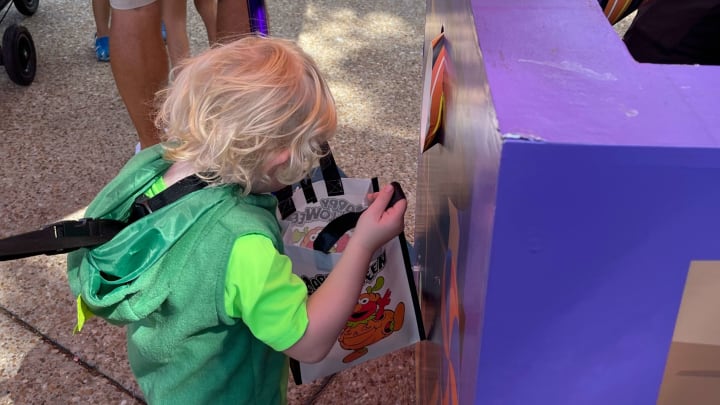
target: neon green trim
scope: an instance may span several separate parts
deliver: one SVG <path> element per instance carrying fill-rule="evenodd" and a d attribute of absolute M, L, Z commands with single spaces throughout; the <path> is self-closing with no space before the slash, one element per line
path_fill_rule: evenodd
<path fill-rule="evenodd" d="M 80 333 L 86 321 L 95 316 L 90 310 L 82 299 L 80 295 L 78 295 L 76 309 L 77 307 L 77 323 L 73 331 L 73 334 Z"/>
<path fill-rule="evenodd" d="M 153 183 L 150 187 L 144 194 L 149 198 L 151 198 L 163 191 L 167 188 L 166 184 L 162 176 L 159 176 Z"/>

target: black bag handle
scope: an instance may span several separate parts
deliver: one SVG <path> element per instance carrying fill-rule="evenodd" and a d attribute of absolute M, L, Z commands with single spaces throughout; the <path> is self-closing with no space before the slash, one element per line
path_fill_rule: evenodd
<path fill-rule="evenodd" d="M 293 194 L 293 188 L 290 184 L 280 190 L 274 193 L 274 194 L 278 200 L 278 209 L 280 213 L 281 218 L 284 220 L 295 212 L 296 212 L 296 208 L 292 198 Z"/>
<path fill-rule="evenodd" d="M 86 218 L 56 222 L 38 230 L 12 236 L 0 240 L 0 261 L 14 260 L 42 254 L 51 255 L 70 252 L 85 247 L 92 248 L 110 240 L 129 224 L 171 203 L 192 192 L 206 187 L 207 183 L 196 175 L 192 175 L 177 182 L 150 199 L 143 194 L 136 199 L 131 208 L 130 217 L 127 222 L 117 220 Z"/>
<path fill-rule="evenodd" d="M 345 233 L 355 227 L 360 216 L 365 210 L 358 212 L 349 212 L 339 216 L 328 223 L 317 235 L 313 245 L 313 249 L 325 253 L 329 253 L 330 249 L 334 246 Z M 387 206 L 388 209 L 393 206 L 397 201 L 407 198 L 398 182 L 391 182 L 394 189 L 393 195 Z M 375 180 L 373 184 L 375 192 L 379 189 Z"/>
<path fill-rule="evenodd" d="M 344 194 L 344 189 L 341 172 L 337 165 L 328 143 L 321 144 L 321 150 L 324 155 L 319 159 L 319 167 L 321 176 L 324 181 L 328 196 L 338 196 Z M 286 219 L 291 215 L 297 211 L 293 199 L 294 189 L 299 185 L 288 185 L 274 194 L 278 200 L 278 208 L 282 220 Z M 303 192 L 306 202 L 309 204 L 317 202 L 317 197 L 313 188 L 313 180 L 314 176 L 309 175 L 298 183 Z"/>
<path fill-rule="evenodd" d="M 325 154 L 320 160 L 320 167 L 327 191 L 328 196 L 337 196 L 345 194 L 341 178 L 340 172 L 330 149 L 329 144 L 323 143 L 322 149 Z"/>

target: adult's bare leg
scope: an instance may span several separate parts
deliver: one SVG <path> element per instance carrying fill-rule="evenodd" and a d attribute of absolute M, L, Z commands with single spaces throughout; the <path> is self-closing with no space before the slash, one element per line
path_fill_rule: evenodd
<path fill-rule="evenodd" d="M 111 37 L 110 42 L 111 56 L 111 66 L 116 85 L 138 134 L 141 147 L 145 148 L 159 142 L 159 131 L 154 124 L 155 110 L 153 102 L 156 92 L 166 85 L 168 76 L 168 61 L 167 52 L 160 32 L 161 16 L 161 3 L 157 2 L 139 8 L 127 10 L 112 9 Z"/>
<path fill-rule="evenodd" d="M 217 37 L 217 12 L 218 0 L 194 0 L 195 7 L 205 26 L 208 38 L 208 43 L 211 45 L 215 44 Z"/>
<path fill-rule="evenodd" d="M 218 0 L 217 11 L 217 41 L 221 43 L 230 42 L 250 33 L 250 29 L 248 5 L 246 0 Z"/>
<path fill-rule="evenodd" d="M 96 31 L 97 37 L 104 37 L 110 35 L 110 6 L 108 0 L 92 0 L 92 9 L 95 23 L 96 27 Z"/>
<path fill-rule="evenodd" d="M 162 15 L 162 19 L 165 24 L 167 35 L 167 48 L 170 60 L 171 66 L 174 67 L 182 60 L 186 58 L 190 55 L 190 48 L 187 30 L 187 7 L 185 1 L 173 0 L 161 0 Z"/>

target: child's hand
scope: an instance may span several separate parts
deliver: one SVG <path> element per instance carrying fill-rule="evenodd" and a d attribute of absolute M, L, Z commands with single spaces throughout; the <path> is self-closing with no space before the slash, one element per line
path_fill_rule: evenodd
<path fill-rule="evenodd" d="M 387 184 L 379 192 L 371 194 L 369 198 L 372 203 L 360 217 L 357 224 L 351 240 L 354 240 L 372 253 L 398 234 L 404 229 L 404 216 L 407 206 L 407 199 L 398 200 L 392 207 L 386 208 L 393 195 L 394 191 L 393 185 Z"/>

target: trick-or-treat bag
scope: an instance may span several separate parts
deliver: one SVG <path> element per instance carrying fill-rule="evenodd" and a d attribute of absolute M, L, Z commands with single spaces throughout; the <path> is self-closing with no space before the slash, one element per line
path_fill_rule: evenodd
<path fill-rule="evenodd" d="M 373 254 L 357 303 L 329 354 L 323 361 L 311 365 L 291 359 L 291 370 L 296 384 L 307 383 L 410 345 L 425 338 L 407 243 L 403 232 Z M 278 201 L 278 214 L 283 230 L 285 253 L 292 261 L 293 272 L 305 282 L 310 296 L 322 284 L 340 258 L 360 214 L 368 205 L 367 195 L 378 190 L 378 179 L 342 178 L 331 153 L 320 161 L 321 179 L 304 179 L 295 189 L 288 187 L 277 193 Z"/>

